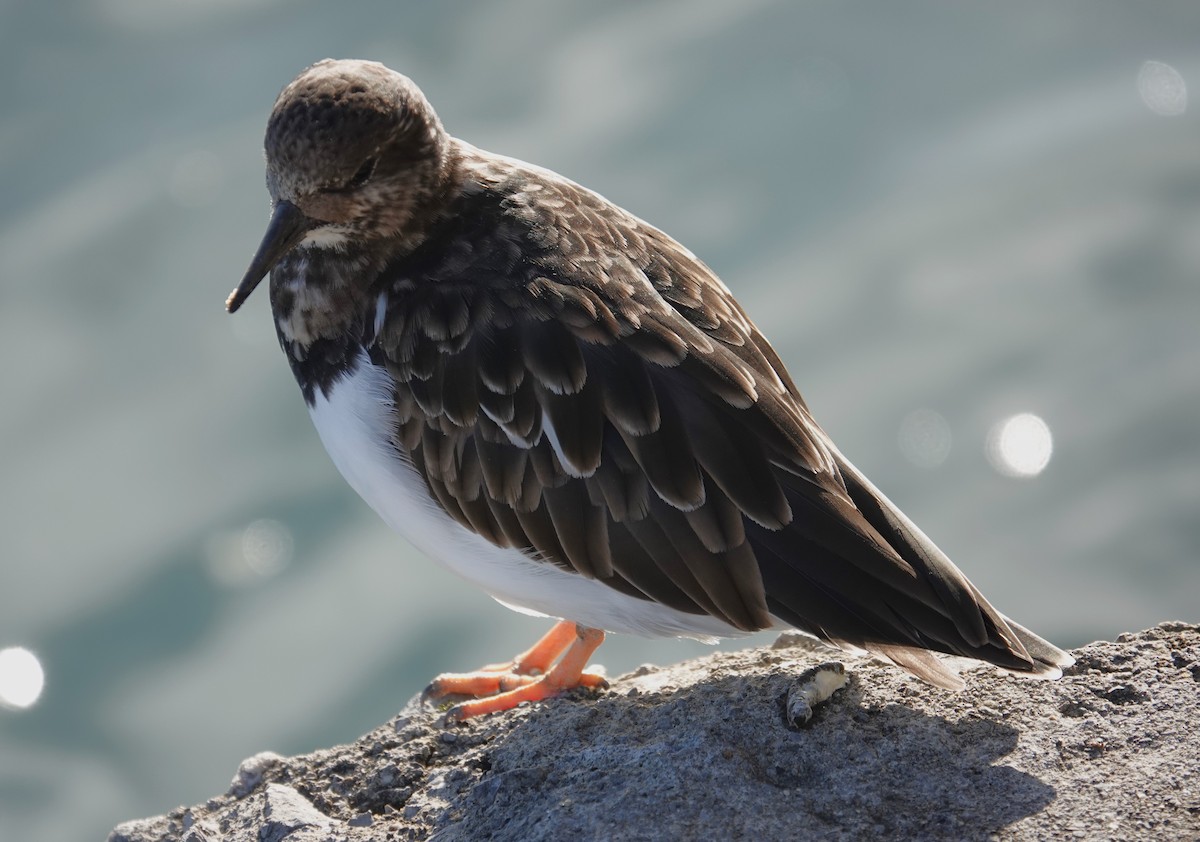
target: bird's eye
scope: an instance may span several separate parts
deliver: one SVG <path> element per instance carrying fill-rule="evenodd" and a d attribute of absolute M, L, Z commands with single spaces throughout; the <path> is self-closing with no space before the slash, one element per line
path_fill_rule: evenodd
<path fill-rule="evenodd" d="M 373 157 L 367 159 L 360 167 L 349 181 L 345 185 L 346 189 L 356 189 L 363 186 L 370 178 L 374 171 L 378 159 Z"/>

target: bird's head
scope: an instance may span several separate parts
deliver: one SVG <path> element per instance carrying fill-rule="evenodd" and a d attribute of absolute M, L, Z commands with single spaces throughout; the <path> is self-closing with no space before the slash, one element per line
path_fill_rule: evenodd
<path fill-rule="evenodd" d="M 280 93 L 269 119 L 265 140 L 268 189 L 273 201 L 273 212 L 265 235 L 247 273 L 226 302 L 227 311 L 234 312 L 284 255 L 298 246 L 342 247 L 349 242 L 361 243 L 406 235 L 416 212 L 435 194 L 448 169 L 449 139 L 425 96 L 408 78 L 376 62 L 326 59 L 307 68 Z"/>

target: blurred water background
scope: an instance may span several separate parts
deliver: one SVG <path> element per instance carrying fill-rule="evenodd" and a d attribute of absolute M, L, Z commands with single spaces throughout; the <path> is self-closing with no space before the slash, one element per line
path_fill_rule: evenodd
<path fill-rule="evenodd" d="M 348 740 L 384 721 L 439 670 L 470 668 L 515 654 L 547 625 L 510 612 L 428 563 L 385 529 L 338 477 L 319 444 L 274 337 L 264 293 L 233 318 L 221 306 L 259 240 L 267 215 L 260 138 L 273 97 L 304 66 L 325 56 L 376 58 L 416 79 L 453 132 L 483 147 L 546 165 L 590 186 L 680 238 L 716 269 L 775 343 L 820 420 L 845 452 L 930 534 L 1002 610 L 1066 646 L 1175 618 L 1200 620 L 1200 134 L 1187 87 L 1200 91 L 1200 6 L 1192 0 L 1153 3 L 631 2 L 372 2 L 82 0 L 0 3 L 0 465 L 0 648 L 23 647 L 0 660 L 0 840 L 99 840 L 113 824 L 221 792 L 241 759 L 262 749 L 296 753 Z M 598 653 L 611 672 L 700 654 L 701 644 L 614 638 Z"/>

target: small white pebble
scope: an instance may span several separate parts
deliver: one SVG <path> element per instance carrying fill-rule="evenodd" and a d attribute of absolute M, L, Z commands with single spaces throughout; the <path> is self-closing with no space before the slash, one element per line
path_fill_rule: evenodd
<path fill-rule="evenodd" d="M 814 709 L 830 698 L 833 693 L 845 686 L 848 679 L 844 665 L 839 662 L 826 662 L 803 672 L 787 696 L 786 711 L 788 722 L 793 728 L 805 724 L 813 717 Z"/>

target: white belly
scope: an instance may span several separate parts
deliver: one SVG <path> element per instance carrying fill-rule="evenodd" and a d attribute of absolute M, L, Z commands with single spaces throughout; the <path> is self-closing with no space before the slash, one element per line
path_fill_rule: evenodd
<path fill-rule="evenodd" d="M 390 376 L 362 355 L 354 372 L 336 383 L 328 400 L 319 390 L 310 414 L 324 446 L 346 481 L 389 525 L 425 553 L 465 579 L 485 589 L 493 598 L 514 610 L 575 621 L 593 628 L 652 636 L 681 636 L 707 640 L 740 634 L 734 628 L 711 616 L 688 614 L 660 604 L 628 596 L 600 583 L 529 558 L 521 550 L 497 547 L 454 521 L 429 495 L 423 479 L 389 441 L 393 409 Z"/>

